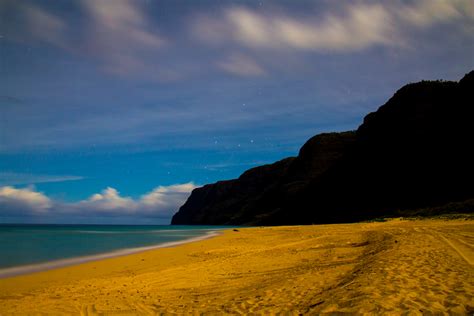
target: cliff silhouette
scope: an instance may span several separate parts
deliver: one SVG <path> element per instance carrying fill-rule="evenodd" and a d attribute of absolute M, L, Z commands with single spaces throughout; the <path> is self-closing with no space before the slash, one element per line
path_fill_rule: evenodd
<path fill-rule="evenodd" d="M 458 82 L 446 81 L 424 81 L 404 86 L 376 111 L 367 115 L 362 124 L 356 131 L 320 134 L 313 137 L 304 144 L 297 157 L 290 157 L 274 163 L 246 170 L 238 179 L 222 181 L 195 189 L 185 203 L 173 217 L 172 224 L 271 225 L 351 222 L 389 216 L 439 214 L 447 212 L 472 212 L 474 208 L 474 149 L 474 70 Z"/>

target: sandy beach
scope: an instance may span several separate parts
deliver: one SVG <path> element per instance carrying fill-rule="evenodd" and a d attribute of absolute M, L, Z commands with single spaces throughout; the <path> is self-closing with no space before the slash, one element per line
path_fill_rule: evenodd
<path fill-rule="evenodd" d="M 474 313 L 474 222 L 461 220 L 419 220 L 413 221 L 393 220 L 389 222 L 329 225 L 247 228 L 226 231 L 220 236 L 174 247 L 158 249 L 20 276 L 0 279 L 0 315 L 65 314 L 98 315 L 151 315 L 163 313 L 190 314 L 264 314 L 273 313 L 302 314 L 346 313 L 355 314 L 402 314 L 409 311 L 413 314 L 439 313 L 464 315 Z"/>

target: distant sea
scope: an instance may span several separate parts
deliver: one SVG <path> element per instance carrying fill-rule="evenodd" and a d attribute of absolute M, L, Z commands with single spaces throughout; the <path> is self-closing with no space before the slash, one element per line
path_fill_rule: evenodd
<path fill-rule="evenodd" d="M 160 246 L 171 246 L 188 240 L 201 239 L 213 234 L 217 231 L 229 227 L 203 226 L 167 226 L 162 225 L 152 226 L 118 225 L 32 225 L 0 224 L 0 272 L 5 271 L 9 268 L 42 264 L 47 267 L 44 263 L 53 262 L 63 262 L 67 264 L 59 264 L 59 266 L 94 260 L 95 255 L 97 259 L 121 254 L 125 254 Z"/>

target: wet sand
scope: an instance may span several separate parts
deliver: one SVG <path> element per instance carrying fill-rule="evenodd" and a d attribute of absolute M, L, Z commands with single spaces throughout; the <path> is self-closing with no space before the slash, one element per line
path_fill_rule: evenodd
<path fill-rule="evenodd" d="M 474 222 L 460 220 L 444 221 L 438 220 L 404 221 L 394 220 L 390 222 L 307 226 L 252 228 L 226 231 L 218 237 L 174 247 L 154 250 L 26 275 L 0 279 L 0 315 L 47 314 L 118 315 L 151 315 L 163 313 L 193 314 L 272 314 L 276 313 L 295 314 L 330 314 L 335 313 L 366 314 L 422 314 L 439 313 L 464 315 L 474 313 Z"/>
<path fill-rule="evenodd" d="M 128 255 L 156 249 L 172 247 L 191 242 L 203 240 L 214 237 L 221 233 L 218 231 L 211 231 L 203 235 L 179 241 L 166 242 L 156 245 L 125 249 L 94 255 L 57 260 L 49 262 L 36 264 L 26 265 L 15 267 L 0 269 L 0 279 L 10 277 L 55 269 L 79 264 L 89 262 Z"/>

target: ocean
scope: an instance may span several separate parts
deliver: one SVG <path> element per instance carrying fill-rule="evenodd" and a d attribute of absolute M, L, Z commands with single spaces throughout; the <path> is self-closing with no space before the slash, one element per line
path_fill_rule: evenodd
<path fill-rule="evenodd" d="M 169 246 L 195 239 L 203 239 L 211 235 L 215 235 L 217 231 L 229 227 L 203 226 L 180 226 L 158 225 L 149 226 L 121 225 L 34 225 L 0 224 L 0 273 L 20 267 L 19 271 L 21 275 L 22 267 L 29 267 L 24 271 L 38 271 L 48 267 L 48 263 L 53 263 L 52 267 L 61 266 L 130 253 L 162 246 Z M 33 268 L 38 265 L 38 269 Z"/>

